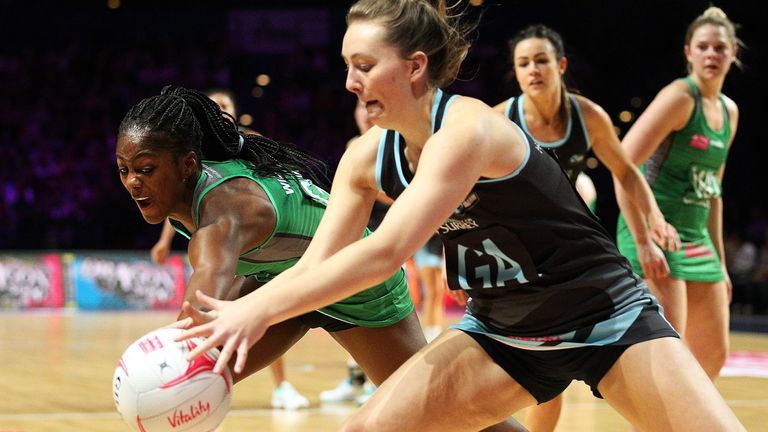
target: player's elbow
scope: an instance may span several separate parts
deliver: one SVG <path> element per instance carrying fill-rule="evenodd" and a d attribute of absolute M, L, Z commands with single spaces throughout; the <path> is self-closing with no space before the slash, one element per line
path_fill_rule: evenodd
<path fill-rule="evenodd" d="M 388 276 L 399 270 L 402 266 L 410 257 L 413 254 L 403 242 L 391 240 L 384 241 L 382 234 L 374 232 L 370 237 L 372 248 L 371 253 L 372 263 L 376 263 L 375 266 L 380 273 Z"/>

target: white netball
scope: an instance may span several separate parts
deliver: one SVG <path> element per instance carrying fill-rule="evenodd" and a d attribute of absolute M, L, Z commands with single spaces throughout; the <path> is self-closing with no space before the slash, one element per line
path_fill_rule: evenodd
<path fill-rule="evenodd" d="M 219 354 L 218 350 L 214 349 L 190 362 L 185 359 L 186 354 L 203 342 L 201 337 L 178 342 L 173 339 L 183 331 L 179 329 L 159 329 L 150 332 L 138 339 L 126 349 L 117 365 L 113 378 L 113 395 L 116 409 L 131 429 L 136 432 L 208 432 L 214 430 L 223 420 L 229 410 L 232 392 L 232 378 L 228 368 L 221 374 L 214 373 L 213 369 Z"/>

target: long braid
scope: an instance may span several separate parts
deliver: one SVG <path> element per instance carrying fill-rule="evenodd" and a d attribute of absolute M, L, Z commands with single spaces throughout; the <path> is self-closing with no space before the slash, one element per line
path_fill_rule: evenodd
<path fill-rule="evenodd" d="M 241 134 L 231 116 L 225 116 L 216 103 L 203 93 L 198 91 L 184 88 L 166 86 L 160 94 L 143 100 L 130 109 L 121 123 L 119 132 L 123 133 L 132 129 L 144 133 L 150 134 L 161 133 L 172 139 L 164 145 L 173 148 L 180 155 L 192 150 L 202 159 L 221 161 L 237 158 L 249 161 L 253 164 L 256 172 L 262 176 L 274 176 L 295 177 L 298 173 L 318 182 L 326 181 L 327 166 L 319 159 L 291 146 L 277 142 L 261 135 L 249 134 Z M 156 140 L 158 145 L 163 145 L 163 140 Z"/>

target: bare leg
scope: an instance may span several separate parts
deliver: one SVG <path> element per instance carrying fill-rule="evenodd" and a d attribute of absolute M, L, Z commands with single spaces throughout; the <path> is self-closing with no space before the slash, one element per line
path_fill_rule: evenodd
<path fill-rule="evenodd" d="M 551 432 L 555 430 L 562 409 L 563 399 L 563 395 L 561 394 L 553 399 L 542 404 L 529 407 L 526 413 L 524 421 L 525 427 L 532 432 Z"/>
<path fill-rule="evenodd" d="M 668 278 L 661 278 L 647 281 L 654 295 L 656 295 L 664 309 L 665 317 L 681 335 L 693 354 L 701 364 L 708 376 L 712 379 L 716 378 L 726 359 L 728 348 L 728 322 L 729 316 L 727 294 L 724 282 L 712 283 L 694 282 Z"/>
<path fill-rule="evenodd" d="M 418 319 L 414 312 L 399 322 L 390 326 L 377 328 L 363 327 L 357 327 L 331 334 L 352 356 L 373 383 L 379 385 L 386 379 L 402 364 L 426 344 Z"/>
<path fill-rule="evenodd" d="M 418 431 L 422 432 L 477 431 L 508 419 L 514 412 L 535 403 L 535 399 L 488 356 L 482 348 L 469 336 L 458 330 L 448 330 L 412 357 L 383 384 L 372 397 L 342 428 L 346 431 Z M 507 424 L 500 424 L 488 430 L 525 430 L 511 418 Z"/>
<path fill-rule="evenodd" d="M 688 281 L 688 318 L 685 333 L 685 341 L 694 356 L 699 362 L 712 381 L 717 377 L 726 359 L 729 345 L 728 334 L 729 314 L 727 292 L 724 282 L 711 283 L 693 282 Z"/>
<path fill-rule="evenodd" d="M 686 282 L 675 278 L 666 277 L 655 279 L 645 279 L 652 293 L 658 300 L 664 311 L 664 315 L 667 320 L 680 335 L 684 337 L 687 320 L 687 315 Z"/>
<path fill-rule="evenodd" d="M 418 270 L 420 278 L 424 286 L 424 294 L 421 317 L 425 328 L 425 335 L 428 341 L 433 339 L 439 334 L 443 327 L 444 313 L 442 279 L 440 267 L 423 267 Z"/>
<path fill-rule="evenodd" d="M 608 403 L 640 430 L 657 432 L 670 431 L 695 431 L 699 432 L 722 431 L 745 431 L 743 427 L 684 344 L 677 338 L 661 338 L 630 346 L 598 384 L 598 388 Z"/>
<path fill-rule="evenodd" d="M 272 375 L 272 379 L 275 387 L 279 386 L 286 378 L 283 357 L 279 357 L 272 363 L 271 363 L 269 367 Z"/>
<path fill-rule="evenodd" d="M 265 334 L 250 350 L 244 371 L 240 374 L 233 374 L 233 379 L 237 382 L 266 367 L 277 360 L 292 346 L 305 335 L 309 328 L 304 325 L 295 318 L 272 326 L 269 329 Z M 234 358 L 230 363 L 230 369 L 234 364 Z"/>
<path fill-rule="evenodd" d="M 274 388 L 272 393 L 271 406 L 274 408 L 281 408 L 289 410 L 304 408 L 309 406 L 309 401 L 294 388 L 286 379 L 285 368 L 282 355 L 269 365 L 274 384 Z"/>

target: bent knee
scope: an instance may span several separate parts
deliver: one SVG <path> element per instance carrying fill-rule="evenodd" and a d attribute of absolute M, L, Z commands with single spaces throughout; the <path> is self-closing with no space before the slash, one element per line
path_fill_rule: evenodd
<path fill-rule="evenodd" d="M 718 376 L 727 359 L 727 349 L 725 348 L 721 350 L 713 350 L 703 359 L 702 364 L 709 377 L 713 379 Z"/>
<path fill-rule="evenodd" d="M 727 344 L 713 344 L 712 346 L 706 347 L 701 347 L 698 349 L 693 349 L 692 352 L 709 377 L 712 379 L 716 378 L 726 361 L 728 353 L 728 348 Z"/>

